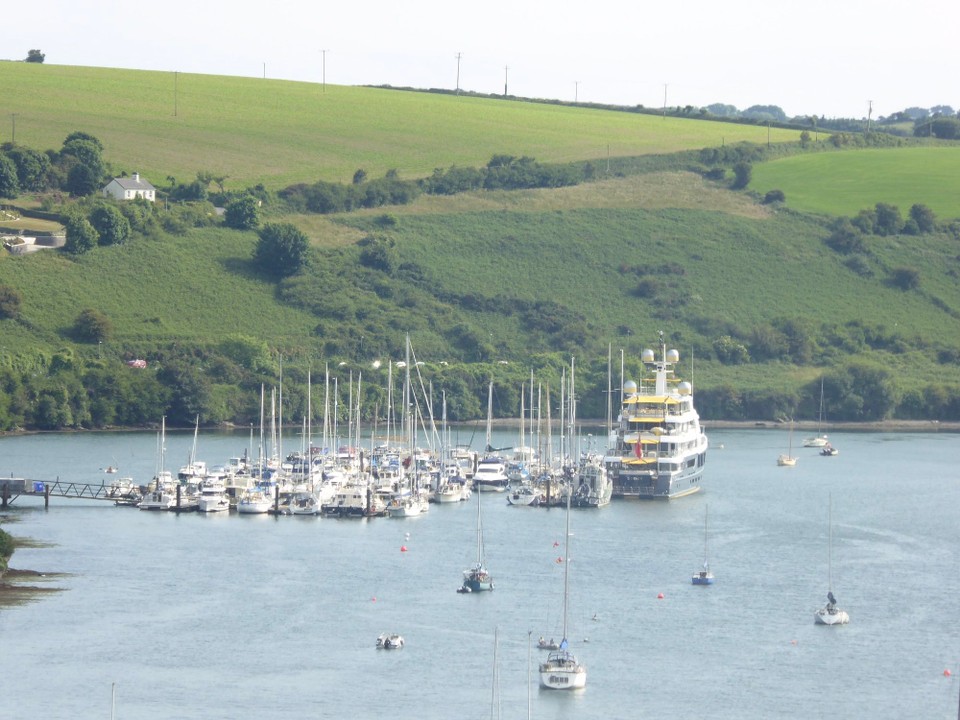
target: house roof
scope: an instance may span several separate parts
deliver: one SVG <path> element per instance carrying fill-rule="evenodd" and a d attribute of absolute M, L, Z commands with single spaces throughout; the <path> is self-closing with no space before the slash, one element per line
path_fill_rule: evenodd
<path fill-rule="evenodd" d="M 133 176 L 131 177 L 117 177 L 113 179 L 123 190 L 155 190 L 155 187 L 149 182 L 138 176 Z"/>

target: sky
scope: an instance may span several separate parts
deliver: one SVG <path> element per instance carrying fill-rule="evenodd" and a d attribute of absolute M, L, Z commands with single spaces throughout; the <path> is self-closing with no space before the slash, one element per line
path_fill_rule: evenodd
<path fill-rule="evenodd" d="M 595 0 L 576 4 L 538 0 L 494 0 L 463 4 L 438 0 L 355 0 L 323 1 L 165 0 L 154 5 L 113 0 L 30 0 L 10 3 L 0 13 L 0 59 L 23 60 L 31 48 L 43 51 L 48 64 L 123 68 L 271 78 L 341 85 L 386 85 L 502 93 L 525 97 L 652 107 L 727 104 L 743 109 L 755 105 L 779 105 L 787 114 L 876 119 L 910 107 L 950 106 L 960 110 L 960 55 L 955 34 L 960 24 L 960 4 L 954 0 L 835 0 L 831 3 L 748 0 L 708 1 Z"/>

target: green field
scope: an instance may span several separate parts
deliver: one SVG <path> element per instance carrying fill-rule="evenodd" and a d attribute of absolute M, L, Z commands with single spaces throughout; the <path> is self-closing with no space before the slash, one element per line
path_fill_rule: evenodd
<path fill-rule="evenodd" d="M 880 202 L 896 205 L 905 216 L 912 204 L 926 204 L 942 219 L 960 219 L 960 146 L 938 147 L 867 149 L 800 155 L 758 164 L 754 169 L 751 187 L 762 194 L 776 187 L 785 193 L 789 207 L 806 212 L 851 216 Z"/>
<path fill-rule="evenodd" d="M 897 204 L 904 216 L 915 202 L 930 206 L 941 220 L 960 217 L 960 148 L 946 145 L 809 152 L 755 165 L 747 192 L 731 191 L 729 180 L 707 181 L 693 154 L 670 158 L 669 153 L 767 140 L 768 128 L 524 102 L 389 90 L 235 78 L 0 62 L 0 96 L 17 120 L 17 144 L 53 149 L 77 129 L 98 137 L 114 170 L 138 171 L 159 186 L 192 180 L 198 170 L 228 176 L 228 189 L 263 183 L 270 189 L 322 179 L 349 182 L 359 167 L 375 178 L 392 168 L 408 179 L 455 165 L 478 167 L 500 152 L 550 162 L 611 158 L 611 173 L 573 187 L 421 196 L 412 204 L 333 215 L 283 215 L 267 202 L 265 221 L 292 221 L 308 235 L 312 248 L 308 271 L 278 283 L 260 274 L 250 258 L 258 236 L 217 226 L 136 237 L 123 246 L 99 247 L 77 258 L 49 250 L 20 258 L 0 253 L 0 285 L 14 288 L 23 299 L 17 319 L 0 320 L 0 368 L 23 372 L 23 384 L 57 399 L 93 397 L 79 379 L 87 364 L 114 367 L 118 388 L 129 376 L 121 361 L 136 356 L 183 364 L 213 380 L 216 401 L 202 408 L 205 419 L 226 422 L 259 384 L 276 380 L 223 348 L 239 336 L 253 339 L 270 358 L 285 357 L 292 373 L 324 364 L 370 373 L 371 360 L 401 359 L 408 332 L 419 355 L 460 402 L 460 418 L 482 412 L 482 393 L 491 374 L 515 390 L 534 367 L 540 379 L 555 382 L 559 365 L 576 356 L 583 373 L 586 411 L 601 416 L 607 346 L 624 349 L 629 363 L 663 331 L 696 366 L 697 382 L 720 418 L 729 399 L 749 395 L 751 416 L 766 418 L 787 411 L 814 416 L 820 375 L 860 362 L 893 375 L 906 417 L 943 391 L 944 418 L 960 394 L 960 258 L 955 237 L 946 230 L 920 236 L 868 237 L 856 257 L 841 256 L 826 245 L 833 214 L 852 215 L 879 202 Z M 83 308 L 97 309 L 112 322 L 112 334 L 102 345 L 78 342 L 72 325 Z M 39 402 L 25 391 L 13 401 L 0 394 L 0 426 Z M 775 154 L 799 152 L 799 131 L 770 129 Z M 362 262 L 363 247 L 379 242 L 388 261 L 376 267 Z M 756 199 L 775 187 L 786 192 L 786 206 L 764 205 Z M 742 362 L 720 359 L 727 340 L 748 352 Z M 916 285 L 905 291 L 892 282 L 898 270 L 915 272 Z M 42 372 L 56 365 L 71 372 L 72 385 Z M 837 381 L 835 403 L 854 392 Z M 179 408 L 180 422 L 193 422 L 193 409 Z M 853 401 L 842 412 L 854 419 L 860 410 Z"/>
<path fill-rule="evenodd" d="M 0 103 L 5 117 L 16 112 L 16 142 L 38 149 L 59 148 L 67 134 L 80 129 L 99 138 L 115 171 L 138 172 L 158 186 L 169 176 L 188 181 L 200 170 L 228 176 L 227 187 L 246 187 L 260 182 L 273 190 L 293 183 L 323 180 L 349 182 L 359 167 L 375 178 L 394 168 L 406 179 L 427 176 L 437 167 L 484 165 L 495 153 L 532 157 L 543 163 L 667 153 L 742 142 L 767 143 L 767 127 L 690 120 L 525 102 L 330 85 L 260 79 L 0 62 Z M 772 128 L 768 137 L 773 142 L 798 141 L 800 131 Z M 12 126 L 0 124 L 0 142 L 8 140 Z"/>

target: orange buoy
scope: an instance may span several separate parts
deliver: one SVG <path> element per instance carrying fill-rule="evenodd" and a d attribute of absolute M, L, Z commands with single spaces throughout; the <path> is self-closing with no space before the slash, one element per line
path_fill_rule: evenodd
<path fill-rule="evenodd" d="M 657 598 L 660 599 L 664 599 L 664 595 L 662 592 L 658 594 Z"/>

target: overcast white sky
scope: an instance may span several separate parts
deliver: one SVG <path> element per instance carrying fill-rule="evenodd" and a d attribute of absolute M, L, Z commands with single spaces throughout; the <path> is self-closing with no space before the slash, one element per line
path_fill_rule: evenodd
<path fill-rule="evenodd" d="M 32 48 L 43 50 L 48 64 L 127 68 L 275 78 L 334 84 L 456 88 L 464 90 L 502 94 L 506 80 L 510 95 L 658 107 L 666 104 L 703 106 L 718 102 L 744 109 L 754 104 L 779 105 L 789 115 L 865 118 L 871 101 L 874 119 L 913 106 L 960 105 L 960 54 L 956 34 L 960 25 L 960 4 L 955 0 L 835 0 L 831 3 L 757 0 L 647 0 L 598 0 L 574 4 L 541 0 L 491 0 L 469 3 L 434 0 L 276 0 L 272 1 L 164 0 L 153 4 L 103 0 L 30 0 L 6 3 L 0 14 L 0 59 L 23 59 Z"/>

